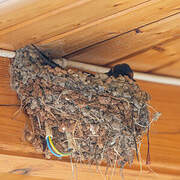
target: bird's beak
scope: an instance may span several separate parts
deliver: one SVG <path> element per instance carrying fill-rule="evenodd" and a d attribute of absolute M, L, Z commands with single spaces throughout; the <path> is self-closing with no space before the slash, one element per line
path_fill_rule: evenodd
<path fill-rule="evenodd" d="M 131 71 L 129 74 L 130 79 L 132 79 L 133 81 L 137 81 L 133 79 L 134 75 L 133 71 L 132 73 Z"/>

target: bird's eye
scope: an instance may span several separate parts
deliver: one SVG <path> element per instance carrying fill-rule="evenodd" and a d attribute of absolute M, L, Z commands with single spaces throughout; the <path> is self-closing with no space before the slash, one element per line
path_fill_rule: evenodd
<path fill-rule="evenodd" d="M 129 72 L 129 75 L 130 79 L 133 79 L 134 74 L 132 73 L 134 72 Z"/>

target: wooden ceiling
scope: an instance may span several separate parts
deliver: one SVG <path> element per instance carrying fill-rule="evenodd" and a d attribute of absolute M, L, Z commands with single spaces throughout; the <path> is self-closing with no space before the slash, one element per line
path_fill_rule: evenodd
<path fill-rule="evenodd" d="M 165 76 L 180 77 L 180 0 L 52 0 L 0 0 L 0 48 L 11 50 L 15 50 L 29 44 L 33 43 L 50 52 L 53 57 L 58 57 L 63 56 L 73 60 L 110 67 L 118 63 L 126 62 L 136 71 L 163 75 Z M 50 178 L 72 179 L 71 169 L 71 165 L 64 160 L 60 161 L 47 161 L 29 145 L 22 138 L 23 130 L 26 119 L 25 115 L 19 112 L 19 102 L 15 93 L 10 87 L 10 78 L 8 72 L 9 60 L 5 58 L 0 58 L 0 144 L 0 162 L 1 160 L 0 172 L 9 172 L 15 169 L 25 168 L 29 169 L 28 175 L 45 177 Z M 179 87 L 138 81 L 141 87 L 152 95 L 151 105 L 163 114 L 157 123 L 152 124 L 151 133 L 151 158 L 152 162 L 151 167 L 153 170 L 150 174 L 147 167 L 143 166 L 144 174 L 139 173 L 139 166 L 136 161 L 130 169 L 125 169 L 125 179 L 156 179 L 179 179 L 180 175 L 180 145 L 179 141 L 180 135 L 180 123 L 179 119 L 180 115 L 179 106 L 180 106 L 179 91 Z M 94 170 L 80 166 L 79 175 L 79 179 L 99 179 L 104 178 Z M 147 143 L 145 139 L 142 151 L 142 158 L 144 163 L 147 150 Z M 0 174 L 0 177 L 13 178 L 6 175 Z M 114 179 L 119 179 L 120 175 L 115 175 Z"/>
<path fill-rule="evenodd" d="M 0 0 L 0 48 L 11 50 L 15 50 L 29 44 L 33 43 L 50 52 L 53 57 L 66 56 L 64 57 L 78 61 L 106 66 L 112 66 L 118 63 L 125 62 L 131 65 L 133 69 L 137 71 L 176 77 L 180 77 L 180 13 L 180 0 L 113 0 L 109 1 L 101 0 L 55 0 L 51 1 L 47 0 Z"/>

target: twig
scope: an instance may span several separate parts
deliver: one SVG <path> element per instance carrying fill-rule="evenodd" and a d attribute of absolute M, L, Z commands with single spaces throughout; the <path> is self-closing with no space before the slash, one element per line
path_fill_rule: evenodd
<path fill-rule="evenodd" d="M 136 153 L 137 160 L 139 161 L 139 159 L 138 152 L 136 139 L 135 134 L 136 136 L 135 127 L 135 122 L 133 117 L 133 113 L 131 116 L 132 120 L 132 124 L 131 125 L 133 131 L 133 135 L 132 133 L 135 145 Z"/>
<path fill-rule="evenodd" d="M 149 165 L 151 163 L 150 160 L 150 148 L 149 135 L 149 128 L 148 126 L 147 136 L 148 148 L 146 160 L 146 164 Z"/>
<path fill-rule="evenodd" d="M 134 134 L 133 136 L 135 144 L 136 153 L 137 161 L 139 161 L 138 151 L 136 139 Z"/>
<path fill-rule="evenodd" d="M 123 167 L 121 167 L 120 170 L 120 175 L 122 179 L 123 180 L 124 180 Z"/>
<path fill-rule="evenodd" d="M 37 114 L 37 118 L 40 130 L 42 130 L 39 118 L 39 116 Z"/>
<path fill-rule="evenodd" d="M 116 153 L 116 159 L 115 157 L 114 165 L 112 173 L 112 176 L 116 175 L 115 174 L 115 170 L 116 166 L 117 158 L 118 157 Z"/>
<path fill-rule="evenodd" d="M 72 171 L 73 180 L 74 180 L 74 167 L 72 159 L 72 155 L 71 154 L 70 159 Z"/>

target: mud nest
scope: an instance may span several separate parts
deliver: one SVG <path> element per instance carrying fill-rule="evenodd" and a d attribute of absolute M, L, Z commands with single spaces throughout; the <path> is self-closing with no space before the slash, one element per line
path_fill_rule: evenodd
<path fill-rule="evenodd" d="M 121 76 L 117 78 L 109 77 L 105 74 L 98 73 L 93 76 L 85 72 L 69 69 L 64 69 L 60 67 L 52 68 L 48 65 L 44 65 L 43 60 L 38 51 L 32 47 L 26 47 L 17 51 L 16 57 L 12 60 L 11 67 L 11 82 L 12 88 L 16 90 L 21 103 L 21 107 L 28 116 L 31 121 L 32 130 L 25 130 L 25 138 L 39 151 L 43 153 L 48 157 L 52 155 L 47 147 L 45 138 L 47 134 L 46 125 L 52 132 L 52 140 L 56 148 L 61 152 L 70 152 L 72 157 L 77 161 L 86 161 L 98 164 L 105 161 L 108 165 L 116 162 L 118 166 L 122 167 L 127 163 L 132 164 L 137 148 L 137 144 L 141 143 L 141 139 L 144 132 L 146 132 L 150 124 L 148 107 L 147 103 L 149 99 L 149 95 L 145 92 L 141 90 L 137 83 L 126 77 Z"/>

